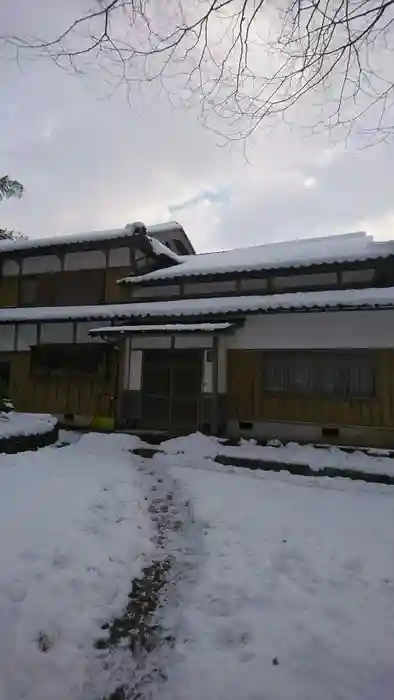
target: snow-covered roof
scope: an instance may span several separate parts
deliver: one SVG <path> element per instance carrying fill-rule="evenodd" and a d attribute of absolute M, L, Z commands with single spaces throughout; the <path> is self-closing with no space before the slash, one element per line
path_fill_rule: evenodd
<path fill-rule="evenodd" d="M 331 263 L 339 263 L 359 261 L 394 255 L 394 241 L 378 242 L 364 232 L 358 232 L 325 237 L 295 240 L 276 243 L 272 243 L 256 246 L 188 256 L 177 256 L 177 265 L 147 273 L 139 276 L 132 276 L 125 278 L 122 282 L 138 283 L 149 281 L 235 272 L 245 272 L 276 268 L 288 268 Z"/>
<path fill-rule="evenodd" d="M 157 239 L 147 234 L 147 238 L 152 248 L 153 252 L 156 256 L 164 255 L 167 258 L 173 259 L 174 264 L 178 264 L 182 262 L 184 258 L 189 256 L 180 256 L 176 253 L 171 250 Z"/>
<path fill-rule="evenodd" d="M 120 319 L 187 317 L 191 316 L 216 317 L 227 314 L 270 313 L 285 311 L 295 311 L 327 309 L 394 308 L 394 287 L 380 288 L 330 290 L 311 292 L 301 292 L 259 296 L 254 295 L 211 298 L 183 299 L 172 301 L 110 304 L 89 306 L 7 308 L 0 309 L 0 323 L 105 318 Z"/>
<path fill-rule="evenodd" d="M 124 238 L 133 235 L 135 227 L 143 225 L 138 222 L 132 224 L 128 224 L 123 228 L 107 230 L 103 230 L 73 234 L 64 234 L 60 235 L 34 238 L 30 238 L 26 240 L 4 240 L 0 241 L 0 253 L 8 251 L 31 249 L 56 245 L 62 245 L 104 241 L 114 239 Z M 174 221 L 152 225 L 146 227 L 148 234 L 156 236 L 175 230 L 183 231 L 183 227 L 177 222 Z"/>
<path fill-rule="evenodd" d="M 234 324 L 230 322 L 221 322 L 217 323 L 181 324 L 176 324 L 133 325 L 110 326 L 93 329 L 89 331 L 89 335 L 131 335 L 137 333 L 168 333 L 172 334 L 198 332 L 210 333 L 224 331 L 230 329 Z"/>

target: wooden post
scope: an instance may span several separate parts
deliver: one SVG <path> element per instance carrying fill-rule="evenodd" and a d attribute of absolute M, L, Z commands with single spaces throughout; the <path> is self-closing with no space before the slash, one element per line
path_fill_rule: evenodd
<path fill-rule="evenodd" d="M 128 357 L 127 349 L 129 345 L 127 336 L 123 338 L 120 338 L 117 344 L 117 363 L 115 381 L 114 404 L 114 420 L 116 429 L 120 429 L 122 426 L 122 397 L 124 388 L 125 368 L 125 364 Z"/>
<path fill-rule="evenodd" d="M 211 408 L 211 431 L 213 435 L 217 435 L 219 427 L 219 389 L 218 385 L 219 373 L 219 369 L 218 365 L 219 359 L 219 340 L 218 335 L 214 334 L 213 338 L 212 359 L 212 385 Z"/>

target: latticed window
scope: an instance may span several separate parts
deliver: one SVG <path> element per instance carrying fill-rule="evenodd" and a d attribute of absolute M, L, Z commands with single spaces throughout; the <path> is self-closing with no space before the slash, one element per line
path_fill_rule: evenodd
<path fill-rule="evenodd" d="M 265 353 L 263 357 L 263 387 L 265 391 L 272 392 L 295 394 L 315 395 L 344 398 L 358 398 L 374 396 L 375 390 L 375 357 L 373 353 L 355 352 L 292 352 Z"/>

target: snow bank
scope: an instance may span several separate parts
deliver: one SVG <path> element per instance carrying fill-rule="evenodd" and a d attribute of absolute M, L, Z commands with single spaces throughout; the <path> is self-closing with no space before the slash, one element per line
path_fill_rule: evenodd
<path fill-rule="evenodd" d="M 183 453 L 189 456 L 203 458 L 215 458 L 218 454 L 227 456 L 254 460 L 307 465 L 314 471 L 318 471 L 327 467 L 333 467 L 340 469 L 394 476 L 394 459 L 380 455 L 378 449 L 374 455 L 359 450 L 349 453 L 338 447 L 316 447 L 312 445 L 302 445 L 292 442 L 285 445 L 271 446 L 260 446 L 253 440 L 240 439 L 240 444 L 236 446 L 226 446 L 217 438 L 196 433 L 188 436 L 169 440 L 159 446 L 167 454 L 176 454 Z"/>
<path fill-rule="evenodd" d="M 189 435 L 171 439 L 160 444 L 159 449 L 163 451 L 167 454 L 178 454 L 185 453 L 188 455 L 194 455 L 201 458 L 210 457 L 215 457 L 221 450 L 221 445 L 218 439 L 214 437 L 205 435 L 199 432 Z"/>
<path fill-rule="evenodd" d="M 10 414 L 0 414 L 0 439 L 16 436 L 26 436 L 46 433 L 53 429 L 58 422 L 56 418 L 47 414 L 38 414 L 11 412 Z"/>
<path fill-rule="evenodd" d="M 138 440 L 125 435 L 104 435 L 91 434 L 81 437 L 78 443 L 58 449 L 51 447 L 36 452 L 0 457 L 0 697 L 9 700 L 62 700 L 83 698 L 85 684 L 92 683 L 91 670 L 93 664 L 97 675 L 97 658 L 93 649 L 93 642 L 102 635 L 100 625 L 122 611 L 126 604 L 132 577 L 139 575 L 152 546 L 150 539 L 152 533 L 145 500 L 140 490 L 129 450 L 136 446 Z"/>

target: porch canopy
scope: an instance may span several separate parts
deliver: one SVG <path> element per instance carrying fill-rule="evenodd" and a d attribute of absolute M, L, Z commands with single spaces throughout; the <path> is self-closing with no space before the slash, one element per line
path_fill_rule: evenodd
<path fill-rule="evenodd" d="M 188 333 L 197 334 L 195 333 L 214 334 L 227 332 L 235 329 L 239 325 L 239 321 L 237 322 L 224 321 L 213 323 L 191 323 L 187 324 L 172 323 L 160 324 L 138 325 L 125 325 L 100 327 L 95 329 L 91 329 L 89 333 L 92 337 L 113 338 L 127 337 L 138 334 L 158 334 L 175 335 Z"/>

